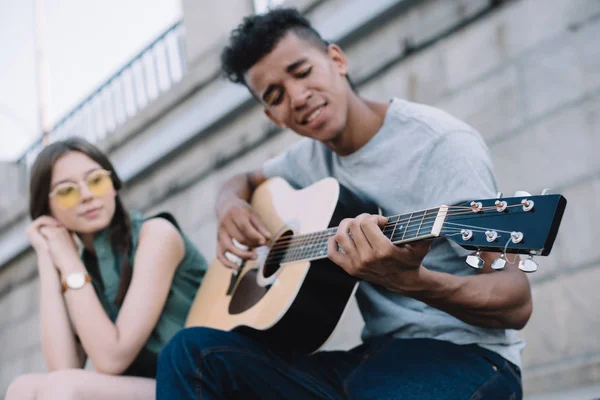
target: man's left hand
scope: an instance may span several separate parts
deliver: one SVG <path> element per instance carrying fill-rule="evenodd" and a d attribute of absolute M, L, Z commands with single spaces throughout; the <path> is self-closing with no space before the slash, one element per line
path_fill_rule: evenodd
<path fill-rule="evenodd" d="M 378 215 L 362 214 L 352 219 L 345 219 L 340 223 L 336 235 L 330 238 L 328 244 L 328 257 L 352 276 L 383 286 L 393 291 L 408 294 L 412 292 L 423 290 L 421 275 L 423 268 L 421 264 L 431 245 L 431 240 L 417 241 L 398 246 L 393 244 L 381 231 L 388 219 Z M 338 245 L 342 250 L 338 250 Z"/>

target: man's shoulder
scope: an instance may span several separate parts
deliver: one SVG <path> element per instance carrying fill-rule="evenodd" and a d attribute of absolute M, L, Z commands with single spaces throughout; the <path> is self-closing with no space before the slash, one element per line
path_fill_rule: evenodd
<path fill-rule="evenodd" d="M 331 150 L 322 143 L 318 141 L 311 138 L 301 137 L 287 152 L 293 157 L 297 157 L 320 158 L 330 156 Z"/>
<path fill-rule="evenodd" d="M 420 131 L 428 132 L 432 137 L 432 139 L 437 139 L 447 134 L 455 132 L 468 132 L 478 136 L 478 132 L 470 125 L 454 116 L 442 109 L 428 105 L 395 98 L 390 107 L 391 118 L 395 119 L 404 124 L 412 124 L 419 125 Z"/>

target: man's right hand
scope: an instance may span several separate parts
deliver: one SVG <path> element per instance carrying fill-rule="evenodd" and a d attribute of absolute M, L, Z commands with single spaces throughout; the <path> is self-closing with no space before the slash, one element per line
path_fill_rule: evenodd
<path fill-rule="evenodd" d="M 249 203 L 239 198 L 229 200 L 224 206 L 219 209 L 218 216 L 219 221 L 217 251 L 217 257 L 224 265 L 238 271 L 239 266 L 234 262 L 227 258 L 226 251 L 245 260 L 255 258 L 255 253 L 250 250 L 261 245 L 265 245 L 272 236 L 260 218 L 252 209 Z M 248 247 L 248 250 L 241 249 L 234 244 L 233 239 L 244 246 Z"/>

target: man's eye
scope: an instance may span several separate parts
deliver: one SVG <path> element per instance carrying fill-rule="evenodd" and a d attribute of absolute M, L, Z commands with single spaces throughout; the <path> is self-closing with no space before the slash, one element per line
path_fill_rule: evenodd
<path fill-rule="evenodd" d="M 312 67 L 310 67 L 300 72 L 297 76 L 297 77 L 301 79 L 306 77 L 311 73 L 312 69 Z"/>
<path fill-rule="evenodd" d="M 272 105 L 276 105 L 280 103 L 283 99 L 283 92 L 281 91 L 279 91 L 277 95 L 270 103 Z"/>

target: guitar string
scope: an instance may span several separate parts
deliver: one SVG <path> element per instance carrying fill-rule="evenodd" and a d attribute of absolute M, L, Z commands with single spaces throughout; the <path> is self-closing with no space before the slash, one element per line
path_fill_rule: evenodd
<path fill-rule="evenodd" d="M 298 247 L 292 248 L 288 254 L 288 249 L 278 249 L 269 253 L 267 260 L 281 256 L 282 260 L 287 255 L 301 256 L 305 253 L 311 253 L 317 250 L 323 251 L 327 249 L 328 245 L 327 242 L 319 242 L 321 243 L 316 243 L 305 245 L 307 247 Z M 454 232 L 453 235 L 460 234 L 461 228 L 457 227 L 450 227 L 441 229 L 441 233 L 445 233 Z M 476 227 L 471 231 L 478 232 L 485 232 L 488 230 L 496 230 L 497 232 L 508 233 L 512 232 L 497 229 L 480 227 Z M 426 224 L 425 228 L 421 227 L 420 229 L 427 229 L 433 227 L 433 224 Z M 418 232 L 418 229 L 414 229 L 409 233 Z M 391 237 L 390 240 L 396 244 L 399 244 Z M 292 254 L 295 250 L 298 254 Z M 464 227 L 470 227 L 472 226 L 464 225 Z M 498 238 L 503 237 L 500 234 Z M 412 237 L 406 240 L 414 239 Z M 454 224 L 460 226 L 460 224 Z"/>
<path fill-rule="evenodd" d="M 399 214 L 386 217 L 387 219 L 398 217 L 397 221 L 387 222 L 384 228 L 388 228 L 401 221 L 404 216 L 409 220 L 413 218 L 417 220 L 423 215 L 414 215 L 423 211 L 424 215 L 429 211 L 435 211 L 437 212 L 426 217 L 426 219 L 433 219 L 437 218 L 441 208 L 437 207 L 424 210 L 416 211 L 412 213 Z M 497 210 L 495 206 L 484 207 L 480 210 L 476 212 L 471 207 L 451 206 L 445 212 L 446 216 L 465 215 L 470 215 L 474 213 L 477 213 L 484 211 Z M 283 242 L 285 241 L 280 239 L 288 239 L 294 240 L 294 238 L 299 236 L 309 235 L 311 234 L 295 235 L 283 235 L 277 240 Z M 333 227 L 325 230 L 323 232 L 331 231 L 338 227 Z M 517 207 L 521 207 L 521 205 L 515 205 L 507 206 L 507 208 Z"/>
<path fill-rule="evenodd" d="M 300 253 L 310 247 L 321 246 L 326 245 L 327 242 L 320 240 L 313 243 L 307 242 L 301 245 L 292 246 L 283 248 L 281 247 L 271 249 L 271 254 L 279 254 L 297 251 Z M 431 228 L 434 226 L 434 222 L 427 222 L 426 224 L 406 230 L 406 232 L 398 231 L 398 235 L 402 234 L 403 239 L 408 233 L 410 239 L 416 238 L 416 236 L 410 237 L 414 232 L 418 233 L 422 230 Z M 512 233 L 509 231 L 502 230 L 489 227 L 483 227 L 451 223 L 450 224 L 458 226 L 456 229 L 467 228 L 473 228 L 470 230 L 477 232 L 484 232 L 488 230 L 495 230 L 496 232 L 509 233 Z M 389 238 L 392 242 L 395 242 L 395 234 Z M 444 227 L 442 229 L 451 229 L 454 227 Z M 328 236 L 333 237 L 333 234 Z"/>
<path fill-rule="evenodd" d="M 313 259 L 320 259 L 327 258 L 327 253 L 322 254 L 314 254 L 310 257 L 308 256 L 304 258 L 295 260 L 285 260 L 285 257 L 281 259 L 270 260 L 270 257 L 266 259 L 264 266 L 267 267 L 272 266 L 283 265 L 288 264 L 293 262 L 306 261 Z M 506 254 L 507 246 L 511 239 L 509 238 L 506 246 L 503 246 L 504 250 L 504 254 Z M 460 235 L 460 232 L 456 233 L 446 235 L 451 236 Z M 513 264 L 516 259 L 516 256 L 513 261 L 509 261 Z M 501 236 L 497 237 L 500 238 Z"/>
<path fill-rule="evenodd" d="M 321 236 L 330 236 L 330 233 L 336 231 L 338 227 L 334 227 L 319 232 L 296 235 L 284 235 L 279 238 L 276 243 L 277 245 L 286 244 L 286 240 L 290 241 L 299 240 L 313 240 L 318 238 Z M 408 217 L 406 221 L 402 221 L 402 219 L 398 219 L 397 221 L 388 222 L 384 225 L 383 230 L 393 227 L 398 223 L 403 222 L 407 222 L 413 218 L 415 222 L 432 220 L 438 218 L 438 213 L 426 217 L 423 219 L 421 215 Z M 459 215 L 473 215 L 474 213 L 472 209 L 468 211 L 463 211 L 445 212 L 445 216 L 453 217 Z M 488 214 L 479 215 L 481 216 L 496 216 L 499 214 Z M 486 210 L 496 210 L 496 207 L 491 207 Z M 514 205 L 508 207 L 520 207 L 520 205 Z M 321 235 L 311 236 L 316 233 Z M 402 217 L 409 214 L 402 214 Z M 386 217 L 389 218 L 393 218 L 396 216 Z M 482 211 L 478 211 L 477 214 L 481 212 Z"/>
<path fill-rule="evenodd" d="M 279 238 L 271 249 L 288 248 L 330 237 L 337 232 L 337 226 L 320 232 L 297 235 L 286 235 Z M 406 222 L 413 223 L 410 217 L 405 221 L 399 220 L 386 223 L 382 229 L 385 235 L 387 229 L 391 228 L 395 229 L 398 224 Z M 437 212 L 435 215 L 427 216 L 423 219 L 421 215 L 414 217 L 414 223 L 422 223 L 428 221 L 436 220 L 439 216 Z M 445 217 L 453 217 L 461 215 L 473 215 L 474 213 L 471 209 L 467 212 L 462 211 L 458 212 L 445 212 Z M 498 214 L 488 214 L 482 214 L 478 217 L 487 217 L 498 216 Z M 520 205 L 508 206 L 511 207 L 520 207 Z M 492 209 L 497 210 L 494 206 Z M 393 216 L 387 218 L 395 218 Z M 476 213 L 479 214 L 481 210 Z M 449 223 L 445 221 L 444 224 Z"/>

